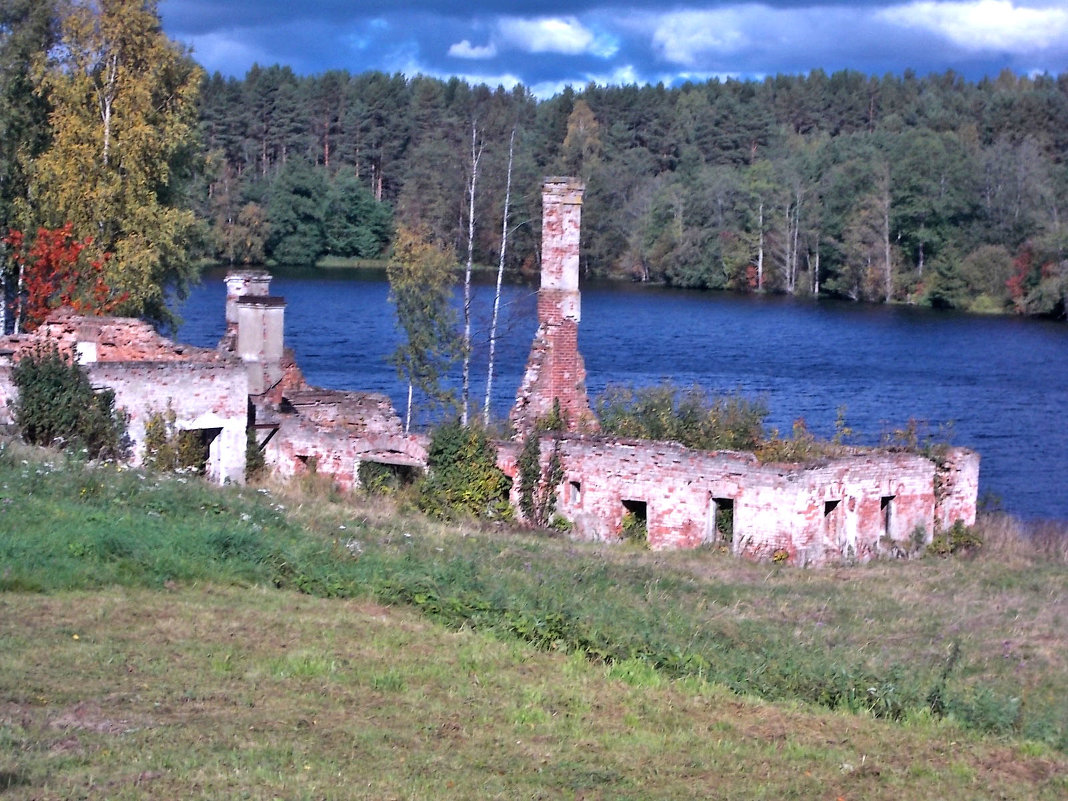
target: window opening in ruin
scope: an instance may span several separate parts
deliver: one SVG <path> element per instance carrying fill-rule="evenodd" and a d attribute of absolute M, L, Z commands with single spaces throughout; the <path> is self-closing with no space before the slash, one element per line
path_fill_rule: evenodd
<path fill-rule="evenodd" d="M 729 498 L 713 497 L 710 500 L 706 542 L 732 543 L 734 536 L 734 500 Z"/>
<path fill-rule="evenodd" d="M 581 505 L 581 483 L 575 480 L 569 481 L 569 504 L 572 506 L 577 507 Z"/>
<path fill-rule="evenodd" d="M 893 509 L 893 502 L 896 496 L 882 496 L 880 502 L 880 507 L 883 530 L 883 534 L 889 536 L 892 531 Z"/>
<path fill-rule="evenodd" d="M 832 534 L 837 533 L 839 525 L 839 512 L 841 501 L 839 500 L 824 501 L 824 528 L 827 533 Z"/>
<path fill-rule="evenodd" d="M 318 465 L 318 456 L 315 455 L 299 454 L 296 457 L 301 464 L 311 473 L 316 473 Z"/>
<path fill-rule="evenodd" d="M 178 431 L 176 440 L 178 468 L 201 475 L 205 475 L 210 453 L 210 445 L 222 432 L 222 428 L 206 428 L 204 429 L 185 429 Z"/>
<path fill-rule="evenodd" d="M 422 473 L 418 467 L 410 465 L 388 463 L 372 461 L 360 461 L 356 470 L 359 487 L 369 494 L 390 495 L 405 487 L 411 486 Z"/>
<path fill-rule="evenodd" d="M 648 543 L 648 509 L 646 501 L 630 500 L 622 500 L 623 514 L 621 528 L 621 535 L 624 540 L 642 544 Z"/>

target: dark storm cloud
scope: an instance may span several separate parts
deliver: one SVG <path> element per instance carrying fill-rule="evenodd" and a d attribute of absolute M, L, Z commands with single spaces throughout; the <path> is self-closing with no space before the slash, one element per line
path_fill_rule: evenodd
<path fill-rule="evenodd" d="M 167 34 L 194 47 L 196 58 L 208 69 L 241 76 L 254 62 L 287 64 L 303 75 L 337 68 L 357 72 L 373 69 L 445 76 L 458 75 L 472 81 L 511 84 L 519 82 L 547 95 L 567 84 L 671 82 L 722 75 L 746 77 L 848 68 L 876 74 L 912 69 L 922 74 L 953 69 L 972 78 L 1009 68 L 1019 72 L 1068 71 L 1068 10 L 1057 0 L 907 0 L 861 4 L 823 0 L 818 4 L 788 0 L 761 3 L 679 2 L 668 6 L 649 0 L 566 2 L 559 0 L 478 0 L 464 3 L 429 0 L 402 2 L 335 0 L 302 3 L 271 0 L 162 0 L 159 8 Z"/>

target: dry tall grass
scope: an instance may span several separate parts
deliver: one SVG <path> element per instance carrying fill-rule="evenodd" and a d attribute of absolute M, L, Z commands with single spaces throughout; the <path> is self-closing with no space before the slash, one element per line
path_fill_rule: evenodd
<path fill-rule="evenodd" d="M 1008 514 L 999 512 L 980 515 L 974 530 L 983 539 L 982 558 L 993 558 L 1017 564 L 1039 561 L 1046 563 L 1068 564 L 1068 523 L 1057 521 L 1022 521 Z"/>

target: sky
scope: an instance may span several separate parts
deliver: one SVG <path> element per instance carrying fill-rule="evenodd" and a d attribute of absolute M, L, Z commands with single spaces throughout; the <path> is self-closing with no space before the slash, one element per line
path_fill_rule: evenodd
<path fill-rule="evenodd" d="M 850 69 L 876 75 L 912 70 L 920 75 L 953 70 L 974 81 L 1009 69 L 1019 74 L 1068 73 L 1068 0 L 767 0 L 763 3 L 642 0 L 209 0 L 160 0 L 158 7 L 166 34 L 192 47 L 194 58 L 209 71 L 242 78 L 252 64 L 286 64 L 301 76 L 337 69 L 358 73 L 370 70 L 445 78 L 457 76 L 469 82 L 509 88 L 520 82 L 541 98 L 553 96 L 567 85 L 703 82 L 711 78 L 761 79 L 769 75 Z"/>

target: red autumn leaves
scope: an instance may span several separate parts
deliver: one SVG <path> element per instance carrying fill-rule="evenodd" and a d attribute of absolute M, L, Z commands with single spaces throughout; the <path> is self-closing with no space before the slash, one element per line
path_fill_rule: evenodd
<path fill-rule="evenodd" d="M 93 244 L 91 236 L 78 241 L 74 236 L 71 223 L 56 229 L 39 228 L 31 244 L 23 232 L 13 229 L 1 241 L 12 249 L 12 258 L 20 274 L 20 291 L 14 301 L 15 309 L 22 330 L 29 331 L 39 326 L 53 309 L 66 305 L 79 313 L 101 315 L 112 313 L 127 297 L 127 293 L 116 293 L 105 280 L 105 266 L 112 256 L 108 252 L 92 260 L 86 250 Z"/>

